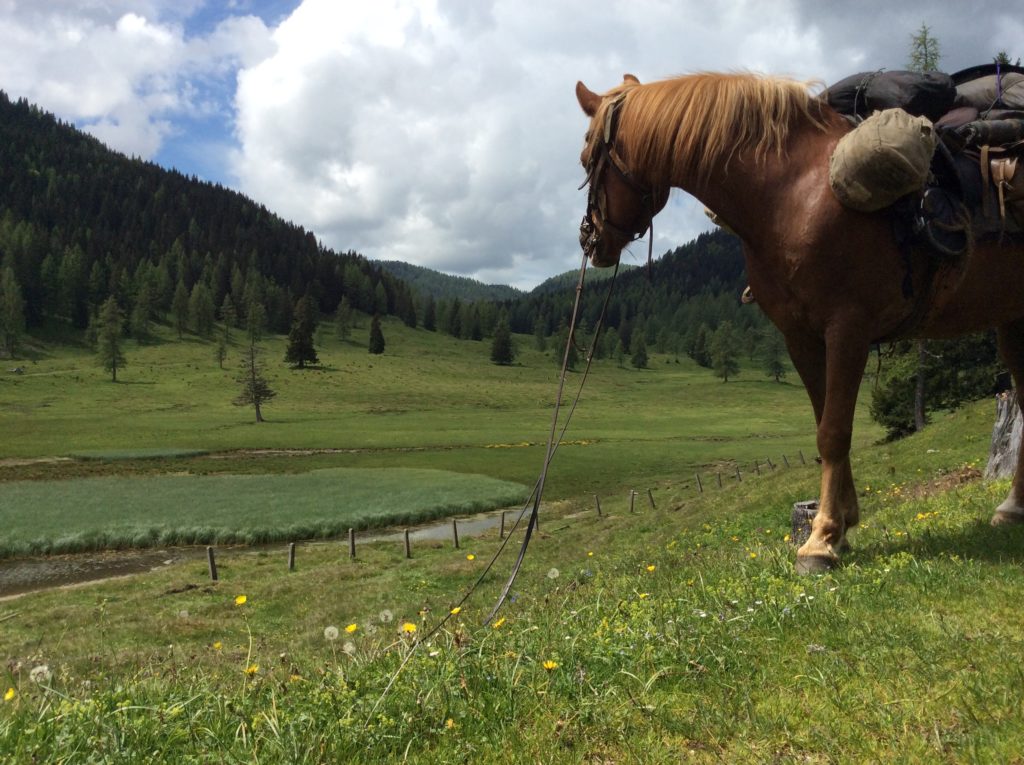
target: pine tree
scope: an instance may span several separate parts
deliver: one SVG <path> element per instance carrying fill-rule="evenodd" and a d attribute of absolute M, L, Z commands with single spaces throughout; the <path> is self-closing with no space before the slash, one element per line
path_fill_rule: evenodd
<path fill-rule="evenodd" d="M 306 364 L 317 364 L 319 360 L 314 345 L 314 334 L 317 323 L 314 309 L 311 299 L 307 296 L 300 299 L 296 305 L 294 312 L 294 320 L 288 336 L 288 343 L 284 360 L 300 369 L 305 368 Z"/>
<path fill-rule="evenodd" d="M 922 23 L 918 31 L 911 35 L 911 46 L 908 63 L 908 70 L 922 72 L 938 71 L 940 56 L 940 48 L 938 40 L 930 35 L 931 29 L 926 24 Z"/>
<path fill-rule="evenodd" d="M 215 322 L 215 308 L 211 290 L 202 282 L 197 282 L 193 287 L 189 300 L 189 316 L 191 325 L 197 334 L 203 337 L 209 337 L 212 333 Z"/>
<path fill-rule="evenodd" d="M 437 321 L 436 317 L 437 307 L 434 299 L 431 295 L 428 299 L 424 310 L 423 323 L 423 328 L 431 332 L 436 331 Z"/>
<path fill-rule="evenodd" d="M 147 282 L 143 282 L 137 293 L 132 309 L 129 321 L 132 336 L 141 344 L 150 336 L 153 306 L 152 290 Z"/>
<path fill-rule="evenodd" d="M 5 266 L 0 277 L 0 350 L 7 356 L 13 359 L 26 329 L 25 303 L 20 286 L 17 281 L 13 268 Z"/>
<path fill-rule="evenodd" d="M 96 335 L 98 360 L 102 368 L 112 373 L 112 381 L 116 382 L 118 369 L 126 366 L 126 360 L 121 347 L 123 332 L 124 315 L 115 299 L 112 295 L 102 306 L 97 318 Z"/>
<path fill-rule="evenodd" d="M 236 308 L 229 292 L 225 294 L 219 311 L 220 317 L 223 324 L 223 334 L 222 338 L 226 346 L 231 343 L 231 331 L 233 327 L 237 326 L 238 317 Z"/>
<path fill-rule="evenodd" d="M 243 351 L 239 374 L 236 379 L 241 386 L 241 390 L 233 403 L 239 406 L 252 405 L 255 410 L 255 422 L 260 423 L 264 422 L 262 414 L 262 405 L 274 398 L 276 394 L 265 378 L 260 357 L 261 351 L 253 341 Z"/>
<path fill-rule="evenodd" d="M 507 313 L 502 311 L 495 329 L 490 358 L 493 363 L 500 365 L 509 365 L 513 363 L 515 356 L 515 351 L 512 339 Z"/>
<path fill-rule="evenodd" d="M 343 297 L 341 300 L 337 309 L 334 323 L 336 336 L 340 340 L 345 340 L 350 336 L 353 322 L 353 314 L 351 305 L 347 297 Z"/>
<path fill-rule="evenodd" d="M 709 343 L 709 348 L 712 368 L 716 375 L 722 378 L 724 382 L 728 382 L 730 376 L 736 376 L 739 372 L 739 338 L 731 322 L 723 321 L 715 331 Z"/>
<path fill-rule="evenodd" d="M 632 347 L 633 352 L 631 358 L 631 364 L 638 369 L 643 369 L 648 367 L 649 360 L 646 348 L 646 344 L 643 333 L 635 332 Z"/>
<path fill-rule="evenodd" d="M 385 347 L 385 339 L 381 327 L 379 316 L 374 315 L 371 324 L 369 338 L 369 345 L 368 347 L 369 353 L 378 355 L 384 353 Z"/>
<path fill-rule="evenodd" d="M 762 342 L 759 349 L 760 358 L 765 375 L 772 378 L 779 383 L 786 374 L 785 360 L 787 352 L 783 337 L 773 326 L 764 332 Z"/>
<path fill-rule="evenodd" d="M 215 348 L 214 357 L 217 362 L 220 369 L 223 369 L 225 359 L 226 361 L 228 350 L 228 345 L 225 337 L 221 336 L 218 340 Z"/>
<path fill-rule="evenodd" d="M 266 312 L 261 302 L 249 302 L 246 307 L 246 333 L 248 341 L 250 345 L 255 345 L 262 337 L 266 322 Z"/>
<path fill-rule="evenodd" d="M 189 296 L 188 291 L 183 281 L 179 279 L 172 299 L 171 310 L 173 325 L 178 335 L 179 341 L 183 336 L 183 334 L 188 325 L 189 311 Z"/>

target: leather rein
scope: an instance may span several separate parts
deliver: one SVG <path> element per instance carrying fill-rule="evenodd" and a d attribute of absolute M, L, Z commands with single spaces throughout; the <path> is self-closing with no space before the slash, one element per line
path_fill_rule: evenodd
<path fill-rule="evenodd" d="M 602 136 L 590 158 L 586 167 L 587 175 L 579 189 L 589 185 L 587 208 L 580 225 L 580 244 L 585 254 L 591 257 L 599 244 L 604 231 L 609 231 L 629 242 L 640 240 L 649 230 L 648 265 L 650 269 L 653 253 L 653 220 L 655 213 L 655 193 L 653 188 L 643 183 L 631 172 L 615 149 L 615 135 L 617 131 L 619 111 L 625 99 L 625 92 L 614 100 L 605 112 Z M 612 222 L 607 211 L 607 197 L 603 182 L 604 174 L 608 167 L 612 169 L 623 183 L 640 196 L 642 202 L 648 213 L 638 226 L 620 225 Z M 596 220 L 600 228 L 594 225 Z"/>

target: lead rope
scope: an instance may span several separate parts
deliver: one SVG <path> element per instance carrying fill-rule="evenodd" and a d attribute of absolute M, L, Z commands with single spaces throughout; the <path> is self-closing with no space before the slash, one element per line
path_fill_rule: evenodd
<path fill-rule="evenodd" d="M 508 533 L 478 578 L 463 596 L 435 626 L 421 638 L 415 641 L 383 691 L 365 721 L 364 727 L 368 726 L 377 710 L 406 665 L 421 645 L 433 637 L 449 621 L 480 585 L 505 549 L 532 503 L 532 509 L 524 538 L 512 571 L 497 602 L 483 623 L 488 624 L 504 603 L 512 586 L 518 575 L 539 514 L 539 508 L 548 469 L 557 448 L 565 434 L 578 404 L 594 358 L 596 348 L 600 338 L 619 268 L 616 263 L 596 326 L 591 346 L 577 392 L 570 407 L 561 431 L 555 437 L 563 392 L 568 370 L 568 357 L 578 316 L 588 257 L 584 253 L 559 382 L 558 391 L 543 467 L 534 488 Z"/>

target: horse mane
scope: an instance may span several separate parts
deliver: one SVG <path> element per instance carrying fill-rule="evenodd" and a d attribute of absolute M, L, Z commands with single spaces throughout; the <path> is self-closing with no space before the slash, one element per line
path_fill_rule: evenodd
<path fill-rule="evenodd" d="M 628 80 L 605 94 L 592 122 L 585 156 L 591 156 L 602 136 L 598 126 L 604 125 L 606 112 L 620 95 L 623 99 L 618 118 L 617 138 L 631 168 L 644 173 L 655 187 L 669 185 L 669 178 L 687 175 L 701 182 L 706 181 L 716 167 L 724 167 L 737 152 L 752 151 L 756 162 L 763 161 L 771 151 L 782 157 L 791 128 L 801 120 L 821 129 L 826 127 L 820 101 L 809 92 L 810 83 L 785 78 L 743 73 L 697 73 L 644 84 Z"/>

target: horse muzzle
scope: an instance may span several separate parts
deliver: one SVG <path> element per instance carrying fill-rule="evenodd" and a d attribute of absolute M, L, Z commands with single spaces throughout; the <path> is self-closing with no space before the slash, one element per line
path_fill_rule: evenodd
<path fill-rule="evenodd" d="M 582 220 L 580 226 L 579 239 L 581 248 L 594 267 L 607 267 L 615 265 L 617 261 L 617 257 L 610 257 L 602 249 L 603 240 L 600 233 L 594 225 L 589 215 L 585 215 Z"/>

